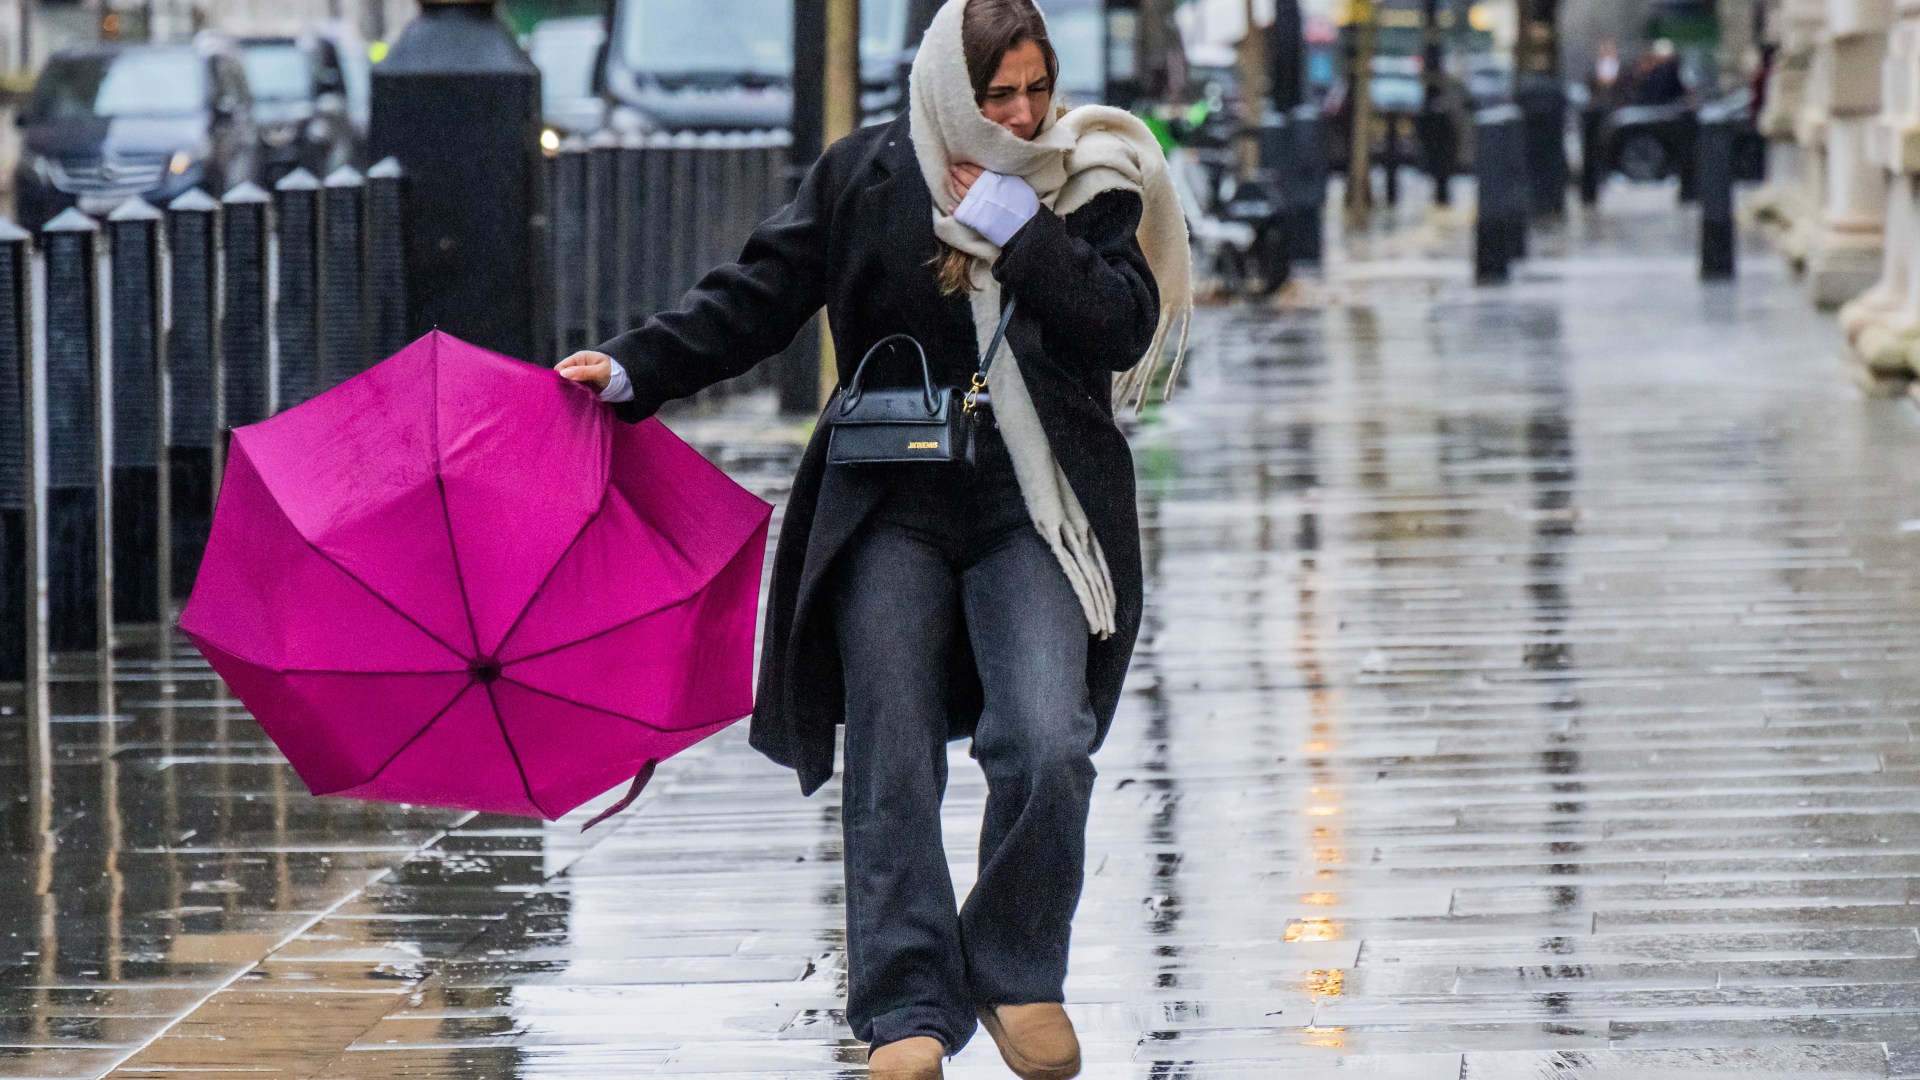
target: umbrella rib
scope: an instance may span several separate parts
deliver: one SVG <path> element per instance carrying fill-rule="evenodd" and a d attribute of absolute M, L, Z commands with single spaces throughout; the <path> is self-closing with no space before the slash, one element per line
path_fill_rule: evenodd
<path fill-rule="evenodd" d="M 352 786 L 357 787 L 374 782 L 399 757 L 444 717 L 474 684 L 471 680 L 462 684 L 453 697 L 370 774 Z"/>
<path fill-rule="evenodd" d="M 337 676 L 378 676 L 383 677 L 425 675 L 460 674 L 467 670 L 463 661 L 461 667 L 426 669 L 421 670 L 388 668 L 376 670 L 326 668 L 316 668 L 297 666 L 285 666 L 256 658 L 238 648 L 214 641 L 192 631 L 182 630 L 199 648 L 214 648 L 244 663 L 281 675 L 302 674 Z"/>
<path fill-rule="evenodd" d="M 533 791 L 524 766 L 506 726 L 491 685 L 487 684 L 484 689 L 498 727 L 523 786 L 524 791 L 530 804 L 542 815 L 549 818 L 557 817 L 546 810 L 540 803 Z"/>
<path fill-rule="evenodd" d="M 606 506 L 606 495 L 601 502 L 584 522 L 566 547 L 555 560 L 529 595 L 526 601 L 500 639 L 494 651 L 496 656 L 504 652 L 507 645 L 536 600 L 551 580 L 553 576 L 590 527 L 600 518 Z"/>
<path fill-rule="evenodd" d="M 433 393 L 430 414 L 434 477 L 450 554 L 452 558 L 472 643 L 472 655 L 479 653 L 479 642 L 461 560 L 451 524 L 451 514 L 444 481 L 444 462 L 440 426 L 441 397 L 440 393 L 441 373 L 440 338 L 437 333 L 433 338 L 432 361 Z"/>
<path fill-rule="evenodd" d="M 680 734 L 732 722 L 732 718 L 701 723 L 683 727 L 666 727 L 571 698 L 523 682 L 502 674 L 501 679 L 521 689 L 589 711 L 630 722 L 662 734 Z"/>
<path fill-rule="evenodd" d="M 451 518 L 444 481 L 436 463 L 435 479 L 450 553 L 453 559 L 455 573 L 462 597 L 463 607 L 473 644 L 473 653 L 478 654 L 480 650 L 476 625 L 474 621 L 470 598 L 458 549 L 451 523 Z"/>
<path fill-rule="evenodd" d="M 304 544 L 317 555 L 362 588 L 370 595 L 456 657 L 464 658 L 464 654 L 382 594 L 336 559 L 327 553 L 311 540 L 295 530 Z"/>
<path fill-rule="evenodd" d="M 589 642 L 617 631 L 643 619 L 668 611 L 688 603 L 700 597 L 702 593 L 697 591 L 675 601 L 642 612 L 581 638 L 566 642 L 529 654 L 502 661 L 503 664 L 519 663 L 536 659 Z"/>

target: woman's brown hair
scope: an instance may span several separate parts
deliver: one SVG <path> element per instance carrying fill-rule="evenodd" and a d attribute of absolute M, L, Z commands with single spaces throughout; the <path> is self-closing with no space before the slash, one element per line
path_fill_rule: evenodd
<path fill-rule="evenodd" d="M 1029 41 L 1038 46 L 1044 58 L 1050 84 L 1057 82 L 1058 59 L 1047 35 L 1045 21 L 1033 0 L 968 0 L 962 19 L 962 49 L 977 105 L 983 103 L 991 82 L 1006 54 Z M 943 243 L 934 260 L 942 296 L 971 291 L 969 272 L 972 256 Z"/>

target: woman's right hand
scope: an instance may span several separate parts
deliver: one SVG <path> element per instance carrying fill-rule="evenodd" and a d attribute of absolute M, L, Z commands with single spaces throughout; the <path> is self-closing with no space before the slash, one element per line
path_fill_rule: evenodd
<path fill-rule="evenodd" d="M 597 393 L 606 390 L 612 377 L 613 359 L 605 354 L 592 351 L 579 351 L 565 358 L 555 365 L 555 370 L 562 376 L 570 380 L 587 384 Z"/>

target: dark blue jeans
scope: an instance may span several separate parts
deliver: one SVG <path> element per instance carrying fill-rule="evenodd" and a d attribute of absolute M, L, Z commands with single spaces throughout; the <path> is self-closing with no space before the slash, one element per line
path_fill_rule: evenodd
<path fill-rule="evenodd" d="M 857 1038 L 878 1045 L 914 1036 L 933 1036 L 954 1053 L 972 1037 L 978 1006 L 1062 1001 L 1072 915 L 1081 891 L 1096 723 L 1085 686 L 1088 625 L 1065 573 L 1029 519 L 1001 443 L 984 439 L 974 472 L 915 464 L 898 469 L 890 494 L 846 551 L 832 592 L 846 684 L 843 826 L 848 919 L 849 1019 Z M 940 808 L 947 775 L 948 718 L 945 658 L 964 618 L 986 698 L 972 747 L 990 786 L 980 842 L 978 881 L 958 910 L 942 842 Z"/>

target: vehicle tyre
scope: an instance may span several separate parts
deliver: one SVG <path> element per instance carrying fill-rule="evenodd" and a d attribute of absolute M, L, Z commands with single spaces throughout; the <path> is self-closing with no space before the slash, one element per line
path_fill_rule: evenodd
<path fill-rule="evenodd" d="M 1226 294 L 1234 296 L 1245 296 L 1248 292 L 1249 271 L 1244 253 L 1224 244 L 1219 247 L 1215 262 L 1215 271 Z"/>
<path fill-rule="evenodd" d="M 1256 234 L 1254 254 L 1261 284 L 1255 295 L 1270 296 L 1286 285 L 1292 275 L 1284 220 L 1276 216 L 1261 225 Z"/>
<path fill-rule="evenodd" d="M 1655 182 L 1672 174 L 1671 157 L 1661 139 L 1649 132 L 1633 132 L 1624 137 L 1615 156 L 1616 168 L 1627 179 L 1637 182 Z"/>

